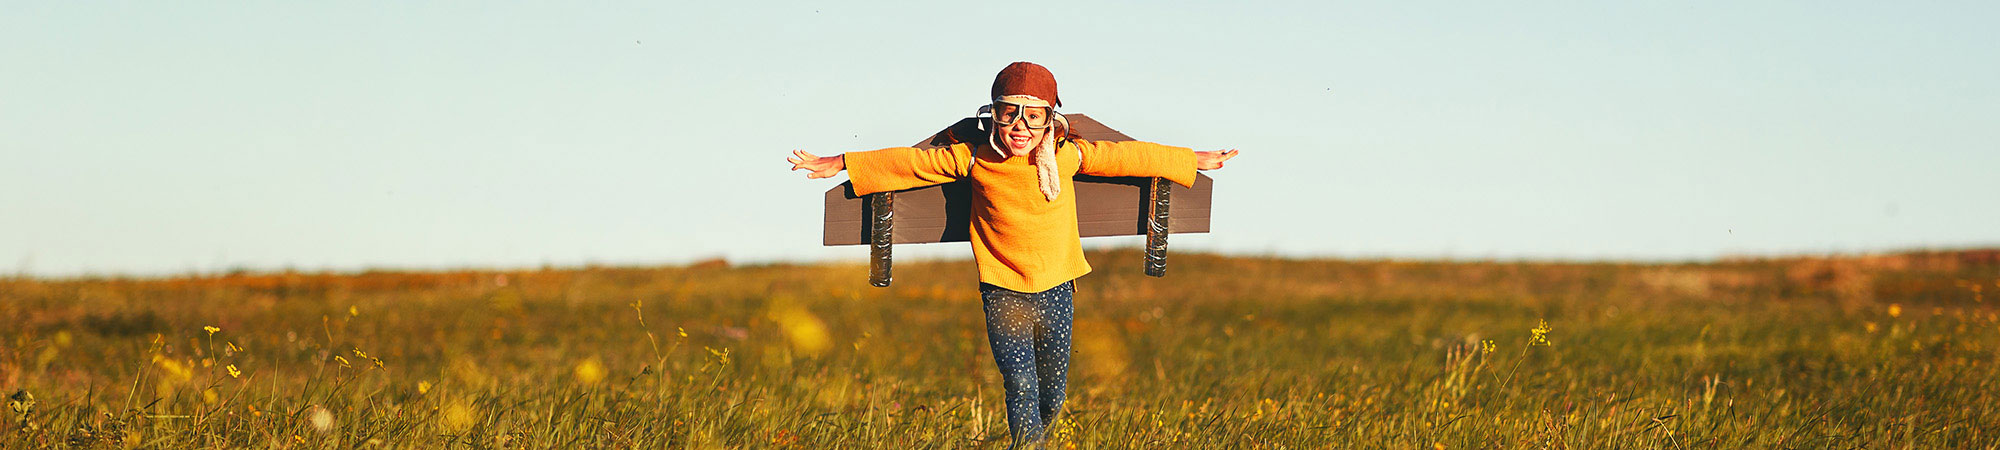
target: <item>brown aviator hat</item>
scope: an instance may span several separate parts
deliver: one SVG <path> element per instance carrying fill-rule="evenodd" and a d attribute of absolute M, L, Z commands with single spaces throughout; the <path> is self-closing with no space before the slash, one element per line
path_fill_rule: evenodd
<path fill-rule="evenodd" d="M 1006 96 L 1028 95 L 1049 103 L 1047 106 L 1061 106 L 1058 94 L 1056 81 L 1052 73 L 1045 66 L 1023 61 L 1010 64 L 997 74 L 991 89 L 991 96 L 995 101 Z"/>

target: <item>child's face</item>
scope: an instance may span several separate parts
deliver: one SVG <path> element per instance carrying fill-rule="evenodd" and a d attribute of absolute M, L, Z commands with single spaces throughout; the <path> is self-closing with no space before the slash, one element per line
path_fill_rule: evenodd
<path fill-rule="evenodd" d="M 1038 146 L 1045 135 L 1049 112 L 1047 107 L 1024 107 L 1007 103 L 999 103 L 994 111 L 996 130 L 1000 135 L 1000 141 L 1009 148 L 1011 154 L 1019 154 Z M 998 124 L 1003 118 L 1012 119 L 1012 123 L 1004 125 Z M 1030 124 L 1041 124 L 1044 128 L 1033 128 Z"/>

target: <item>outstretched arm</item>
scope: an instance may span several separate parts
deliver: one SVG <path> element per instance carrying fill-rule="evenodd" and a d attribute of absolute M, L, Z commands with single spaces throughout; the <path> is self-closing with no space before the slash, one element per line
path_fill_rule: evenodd
<path fill-rule="evenodd" d="M 846 168 L 845 155 L 837 155 L 825 157 L 819 157 L 802 150 L 794 150 L 788 160 L 793 166 L 791 170 L 808 170 L 808 179 L 826 178 L 831 177 Z"/>
<path fill-rule="evenodd" d="M 1210 170 L 1222 168 L 1224 162 L 1236 156 L 1239 152 L 1235 150 L 1207 151 L 1195 151 L 1185 148 L 1138 141 L 1126 141 L 1114 142 L 1078 140 L 1077 144 L 1082 162 L 1079 174 L 1120 177 L 1161 177 L 1185 186 L 1191 186 L 1196 179 L 1195 170 Z"/>
<path fill-rule="evenodd" d="M 965 177 L 972 159 L 971 147 L 964 143 L 944 148 L 922 149 L 903 147 L 849 153 L 828 157 L 819 157 L 797 149 L 787 160 L 793 164 L 793 170 L 809 170 L 808 178 L 828 178 L 846 169 L 856 194 L 866 194 L 907 189 L 949 182 Z"/>

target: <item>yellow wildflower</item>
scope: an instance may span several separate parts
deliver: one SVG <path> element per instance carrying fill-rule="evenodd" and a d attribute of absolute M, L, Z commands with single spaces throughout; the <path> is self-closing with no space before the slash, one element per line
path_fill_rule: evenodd
<path fill-rule="evenodd" d="M 821 354 L 832 346 L 830 336 L 823 321 L 806 309 L 788 304 L 784 304 L 773 307 L 768 316 L 780 325 L 780 329 L 793 349 L 803 355 L 811 356 Z"/>
<path fill-rule="evenodd" d="M 595 357 L 591 357 L 581 362 L 574 368 L 573 372 L 577 380 L 583 384 L 594 384 L 604 379 L 606 374 L 606 369 L 599 359 Z"/>
<path fill-rule="evenodd" d="M 216 333 L 220 331 L 219 327 L 214 326 L 204 326 L 203 329 L 211 336 Z"/>
<path fill-rule="evenodd" d="M 1545 320 L 1538 320 L 1538 325 L 1530 329 L 1531 335 L 1531 340 L 1530 345 L 1539 346 L 1548 346 L 1552 344 L 1547 337 L 1548 332 L 1553 331 Z"/>
<path fill-rule="evenodd" d="M 231 364 L 225 367 L 227 371 L 232 378 L 240 378 L 241 372 L 235 365 Z"/>
<path fill-rule="evenodd" d="M 463 433 L 469 430 L 478 420 L 476 410 L 461 399 L 454 399 L 441 411 L 440 424 L 444 429 L 452 433 Z"/>

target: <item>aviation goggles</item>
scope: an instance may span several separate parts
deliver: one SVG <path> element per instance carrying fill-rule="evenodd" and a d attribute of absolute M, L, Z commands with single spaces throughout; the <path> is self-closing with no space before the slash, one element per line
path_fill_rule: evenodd
<path fill-rule="evenodd" d="M 1001 127 L 1012 126 L 1016 121 L 1024 122 L 1028 128 L 1038 129 L 1049 128 L 1056 122 L 1055 114 L 1052 108 L 1047 106 L 1027 106 L 1002 100 L 996 100 L 992 105 L 982 108 L 983 112 L 989 113 L 996 124 Z"/>

